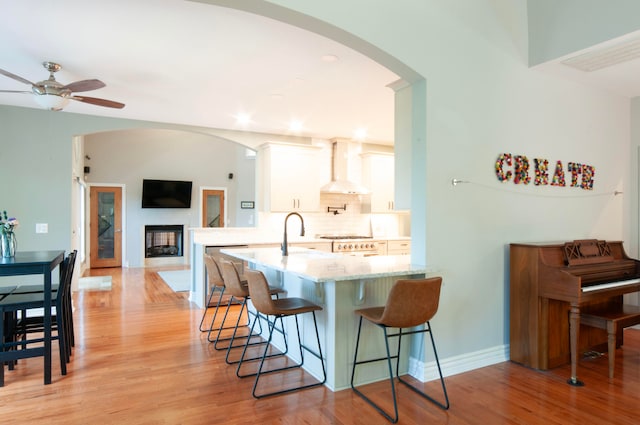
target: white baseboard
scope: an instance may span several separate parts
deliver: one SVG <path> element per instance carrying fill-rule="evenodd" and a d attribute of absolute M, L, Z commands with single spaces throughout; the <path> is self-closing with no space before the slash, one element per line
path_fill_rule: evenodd
<path fill-rule="evenodd" d="M 440 364 L 443 376 L 451 376 L 487 366 L 504 362 L 509 360 L 509 345 L 503 345 L 448 358 L 440 358 Z M 426 363 L 412 357 L 409 361 L 409 374 L 423 382 L 439 379 L 439 376 L 435 360 Z"/>

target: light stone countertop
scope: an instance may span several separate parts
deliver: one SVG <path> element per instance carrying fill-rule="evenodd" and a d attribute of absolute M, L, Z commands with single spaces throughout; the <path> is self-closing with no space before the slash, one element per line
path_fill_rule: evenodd
<path fill-rule="evenodd" d="M 361 279 L 365 279 L 433 273 L 433 269 L 423 266 L 410 264 L 410 255 L 382 256 L 353 256 L 323 252 L 304 248 L 289 247 L 289 256 L 283 257 L 279 248 L 232 248 L 222 249 L 221 253 L 255 264 L 276 270 L 293 274 L 313 282 L 342 281 Z"/>

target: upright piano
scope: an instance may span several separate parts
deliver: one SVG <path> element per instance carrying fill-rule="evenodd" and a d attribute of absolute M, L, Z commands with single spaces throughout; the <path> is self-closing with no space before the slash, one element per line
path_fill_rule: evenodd
<path fill-rule="evenodd" d="M 577 359 L 581 353 L 594 347 L 606 347 L 607 335 L 605 331 L 590 327 L 580 327 L 580 312 L 598 309 L 614 308 L 622 303 L 623 294 L 640 291 L 640 261 L 627 257 L 621 241 L 607 241 L 590 239 L 555 243 L 510 243 L 510 360 L 537 369 L 544 370 L 571 363 L 571 376 L 568 382 L 573 385 L 582 385 L 577 376 Z M 617 334 L 617 345 L 622 345 L 622 329 Z"/>

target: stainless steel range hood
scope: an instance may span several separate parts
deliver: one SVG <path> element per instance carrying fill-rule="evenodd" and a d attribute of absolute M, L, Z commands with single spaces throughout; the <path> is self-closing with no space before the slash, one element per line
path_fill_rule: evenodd
<path fill-rule="evenodd" d="M 321 187 L 321 192 L 326 193 L 353 194 L 367 194 L 371 192 L 365 187 L 353 181 L 349 180 L 349 170 L 351 153 L 350 150 L 350 142 L 346 141 L 334 140 L 332 147 L 332 180 L 328 183 Z"/>

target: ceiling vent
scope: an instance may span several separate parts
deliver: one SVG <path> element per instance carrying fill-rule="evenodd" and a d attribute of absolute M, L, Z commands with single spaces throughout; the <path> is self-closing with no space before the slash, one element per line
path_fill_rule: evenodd
<path fill-rule="evenodd" d="M 582 54 L 577 55 L 560 62 L 563 64 L 585 72 L 591 72 L 640 58 L 640 38 L 634 38 L 618 44 L 594 49 Z"/>

